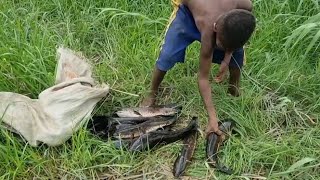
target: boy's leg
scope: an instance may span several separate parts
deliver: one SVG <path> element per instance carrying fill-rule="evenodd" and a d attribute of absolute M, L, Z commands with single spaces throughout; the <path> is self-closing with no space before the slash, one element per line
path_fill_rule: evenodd
<path fill-rule="evenodd" d="M 200 34 L 196 27 L 192 16 L 190 12 L 184 5 L 180 5 L 174 20 L 172 22 L 167 30 L 164 42 L 162 46 L 158 60 L 157 60 L 154 68 L 151 86 L 151 91 L 148 96 L 141 104 L 141 106 L 150 106 L 155 104 L 155 102 L 159 86 L 164 78 L 166 72 L 172 68 L 177 62 L 183 63 L 184 61 L 186 49 L 191 43 L 195 41 Z"/>
<path fill-rule="evenodd" d="M 244 50 L 243 48 L 239 48 L 233 53 L 231 61 L 230 60 L 229 71 L 230 76 L 229 79 L 229 85 L 228 92 L 233 96 L 238 97 L 240 94 L 240 84 L 241 70 L 243 66 L 244 60 Z"/>
<path fill-rule="evenodd" d="M 239 88 L 240 82 L 241 72 L 240 68 L 236 67 L 229 66 L 229 71 L 230 75 L 229 80 L 229 84 L 228 93 L 229 93 L 233 96 L 237 97 L 241 94 L 239 92 Z"/>
<path fill-rule="evenodd" d="M 155 104 L 156 98 L 157 93 L 159 86 L 161 83 L 166 73 L 166 71 L 162 71 L 158 69 L 156 65 L 155 66 L 153 71 L 151 87 L 151 91 L 148 96 L 141 104 L 141 106 L 151 106 Z"/>

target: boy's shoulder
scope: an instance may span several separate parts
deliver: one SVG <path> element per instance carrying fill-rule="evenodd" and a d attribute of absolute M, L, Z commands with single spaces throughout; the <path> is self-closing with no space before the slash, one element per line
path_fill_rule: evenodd
<path fill-rule="evenodd" d="M 251 0 L 237 0 L 237 9 L 242 9 L 250 11 L 252 11 L 253 7 L 253 4 Z"/>

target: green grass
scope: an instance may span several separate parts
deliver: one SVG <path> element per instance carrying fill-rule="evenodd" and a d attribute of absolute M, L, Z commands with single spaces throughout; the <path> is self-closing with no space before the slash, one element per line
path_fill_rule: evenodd
<path fill-rule="evenodd" d="M 320 150 L 320 124 L 312 124 L 310 118 L 317 123 L 320 113 L 320 56 L 319 52 L 320 36 L 320 6 L 317 0 L 255 0 L 254 5 L 254 12 L 257 18 L 257 29 L 247 46 L 247 63 L 242 72 L 241 91 L 243 96 L 236 98 L 229 97 L 226 92 L 227 84 L 212 84 L 213 98 L 220 118 L 234 118 L 239 124 L 239 135 L 232 137 L 221 150 L 224 162 L 233 168 L 240 176 L 227 176 L 209 168 L 205 162 L 205 138 L 200 136 L 194 159 L 186 171 L 188 177 L 204 179 L 245 179 L 254 176 L 259 176 L 271 179 L 320 179 Z M 39 1 L 34 0 L 22 1 L 7 0 L 0 3 L 0 73 L 0 90 L 20 93 L 36 99 L 39 93 L 53 84 L 56 59 L 56 47 L 62 45 L 81 52 L 93 62 L 96 79 L 110 84 L 113 89 L 105 102 L 99 106 L 98 112 L 108 114 L 122 106 L 137 106 L 149 90 L 152 70 L 159 52 L 159 48 L 164 36 L 164 30 L 172 10 L 169 0 L 122 0 L 92 1 L 88 0 L 70 1 L 55 0 Z M 179 142 L 172 144 L 141 154 L 132 154 L 114 148 L 110 142 L 104 142 L 96 138 L 84 129 L 77 132 L 68 143 L 55 148 L 43 146 L 34 148 L 27 145 L 1 128 L 0 139 L 0 178 L 5 179 L 92 179 L 101 177 L 141 179 L 172 179 L 172 165 L 180 150 Z M 169 71 L 162 85 L 160 103 L 180 102 L 184 106 L 183 113 L 187 120 L 194 115 L 199 116 L 201 123 L 201 130 L 206 130 L 207 116 L 197 86 L 197 74 L 199 63 L 199 43 L 194 43 L 188 50 L 185 64 L 179 64 Z M 214 77 L 218 67 L 214 66 L 212 72 Z M 120 91 L 138 95 L 132 96 Z"/>

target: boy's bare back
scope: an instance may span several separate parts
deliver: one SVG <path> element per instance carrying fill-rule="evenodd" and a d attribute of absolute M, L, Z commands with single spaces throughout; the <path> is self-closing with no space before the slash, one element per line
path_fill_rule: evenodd
<path fill-rule="evenodd" d="M 220 15 L 233 9 L 243 9 L 251 11 L 252 9 L 252 4 L 251 0 L 182 0 L 182 3 L 188 7 L 193 15 L 195 21 L 198 28 L 201 33 L 205 31 L 205 27 L 211 27 L 213 22 L 217 21 L 217 20 Z"/>

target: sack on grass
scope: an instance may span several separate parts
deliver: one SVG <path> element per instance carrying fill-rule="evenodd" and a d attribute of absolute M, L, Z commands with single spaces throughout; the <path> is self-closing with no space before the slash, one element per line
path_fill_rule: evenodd
<path fill-rule="evenodd" d="M 91 114 L 96 104 L 109 93 L 109 86 L 105 84 L 95 84 L 94 80 L 91 76 L 91 68 L 86 59 L 77 55 L 69 49 L 63 48 L 58 48 L 58 57 L 56 75 L 55 85 L 46 89 L 39 94 L 38 99 L 32 99 L 26 96 L 12 92 L 0 92 L 0 120 L 16 132 L 23 136 L 28 143 L 33 146 L 38 146 L 41 142 L 51 146 L 61 145 L 70 138 L 72 134 L 80 128 L 84 122 Z"/>

